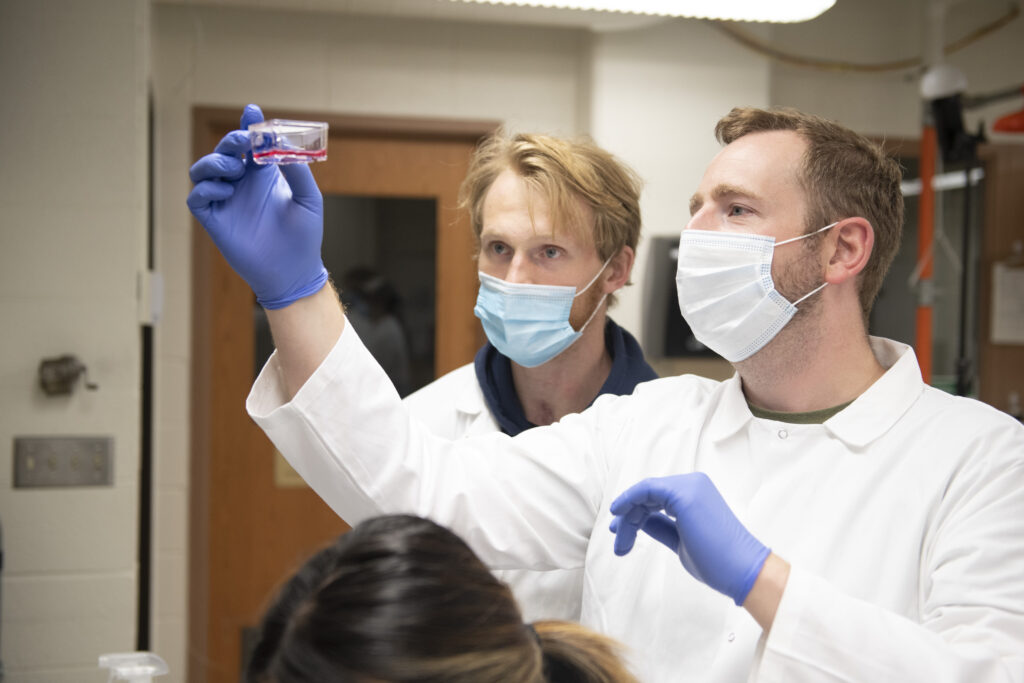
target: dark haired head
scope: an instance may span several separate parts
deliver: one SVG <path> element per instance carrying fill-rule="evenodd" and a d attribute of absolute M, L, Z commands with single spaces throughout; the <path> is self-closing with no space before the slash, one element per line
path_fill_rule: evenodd
<path fill-rule="evenodd" d="M 263 619 L 260 637 L 246 672 L 246 683 L 367 683 L 380 680 L 395 683 L 472 682 L 540 683 L 545 680 L 543 653 L 560 638 L 544 635 L 550 621 L 537 625 L 538 638 L 525 626 L 508 586 L 497 580 L 460 538 L 443 527 L 422 518 L 397 514 L 367 520 L 310 559 L 284 586 Z M 615 646 L 602 637 L 588 633 L 571 635 L 554 668 L 565 664 L 574 676 L 562 680 L 586 683 L 633 681 L 615 658 Z M 606 673 L 601 664 L 598 679 L 572 661 L 578 656 L 581 661 L 607 658 L 618 670 Z M 576 625 L 567 625 L 569 630 L 582 630 Z"/>

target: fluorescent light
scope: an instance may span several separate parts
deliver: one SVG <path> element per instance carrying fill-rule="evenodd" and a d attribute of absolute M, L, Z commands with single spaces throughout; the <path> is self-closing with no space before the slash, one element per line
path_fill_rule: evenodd
<path fill-rule="evenodd" d="M 939 192 L 963 188 L 967 185 L 964 171 L 956 171 L 932 175 L 932 189 Z M 905 198 L 921 195 L 922 183 L 920 177 L 901 181 L 901 190 Z M 970 172 L 971 184 L 977 183 L 985 177 L 983 168 L 973 168 Z"/>
<path fill-rule="evenodd" d="M 452 0 L 457 1 L 483 4 L 523 6 L 562 9 L 603 11 L 623 13 L 740 21 L 789 23 L 805 21 L 815 18 L 834 5 L 835 0 L 609 0 Z"/>

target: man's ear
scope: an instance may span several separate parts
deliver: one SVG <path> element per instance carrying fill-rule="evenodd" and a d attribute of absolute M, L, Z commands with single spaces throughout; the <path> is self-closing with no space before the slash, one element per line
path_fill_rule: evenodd
<path fill-rule="evenodd" d="M 610 260 L 604 274 L 604 292 L 610 294 L 620 289 L 627 284 L 635 261 L 635 254 L 632 248 L 624 245 L 619 250 Z"/>
<path fill-rule="evenodd" d="M 831 232 L 831 238 L 828 243 L 833 247 L 827 263 L 825 280 L 831 284 L 838 284 L 854 278 L 866 267 L 872 253 L 874 241 L 874 231 L 869 221 L 861 216 L 841 220 Z"/>

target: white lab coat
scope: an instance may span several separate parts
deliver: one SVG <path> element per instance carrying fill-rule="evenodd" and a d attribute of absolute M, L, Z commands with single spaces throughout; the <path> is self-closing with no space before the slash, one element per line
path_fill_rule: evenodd
<path fill-rule="evenodd" d="M 513 439 L 497 433 L 452 442 L 433 435 L 414 419 L 348 325 L 332 352 L 289 403 L 272 356 L 249 396 L 246 408 L 308 483 L 349 524 L 382 513 L 406 512 L 430 517 L 455 529 L 491 567 L 585 568 L 582 623 L 621 640 L 632 650 L 631 663 L 643 681 L 884 681 L 974 682 L 1024 681 L 1024 428 L 1006 415 L 975 401 L 953 397 L 924 385 L 913 351 L 901 344 L 873 338 L 873 349 L 887 372 L 858 399 L 822 425 L 793 425 L 752 417 L 736 377 L 721 383 L 687 375 L 646 382 L 629 397 L 602 396 L 591 408 L 551 427 L 532 429 Z M 617 494 L 640 479 L 697 470 L 706 472 L 748 530 L 793 565 L 771 632 L 766 637 L 746 611 L 691 577 L 670 550 L 643 536 L 627 557 L 613 555 L 608 506 Z"/>
<path fill-rule="evenodd" d="M 469 363 L 450 372 L 405 398 L 404 402 L 412 414 L 429 428 L 436 435 L 452 440 L 502 431 L 500 427 L 489 410 L 477 379 L 473 362 Z"/>
<path fill-rule="evenodd" d="M 413 416 L 423 422 L 432 433 L 447 439 L 457 439 L 501 432 L 500 427 L 489 410 L 477 378 L 474 365 L 470 363 L 450 372 L 406 398 L 405 403 Z M 512 588 L 523 614 L 524 620 L 529 623 L 543 619 L 579 620 L 583 580 L 583 568 L 537 570 L 519 569 L 496 570 L 495 574 Z"/>

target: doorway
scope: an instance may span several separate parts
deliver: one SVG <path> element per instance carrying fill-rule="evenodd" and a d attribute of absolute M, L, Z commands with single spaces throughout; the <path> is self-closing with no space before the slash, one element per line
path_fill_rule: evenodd
<path fill-rule="evenodd" d="M 270 442 L 246 415 L 243 403 L 263 357 L 269 354 L 260 311 L 248 286 L 228 266 L 197 222 L 193 240 L 192 436 L 189 539 L 189 682 L 239 681 L 246 635 L 256 624 L 275 588 L 310 555 L 348 528 L 310 489 L 294 478 Z M 332 116 L 275 110 L 265 116 L 329 122 L 328 161 L 312 166 L 325 200 L 324 259 L 338 287 L 352 287 L 345 295 L 373 323 L 380 301 L 394 319 L 390 336 L 405 345 L 407 363 L 405 385 L 406 392 L 471 360 L 483 337 L 472 311 L 477 289 L 474 244 L 467 216 L 457 209 L 457 192 L 476 142 L 499 126 L 496 121 L 461 121 Z M 198 108 L 193 111 L 194 159 L 206 154 L 226 132 L 238 127 L 238 109 Z M 384 299 L 373 300 L 384 283 Z"/>

